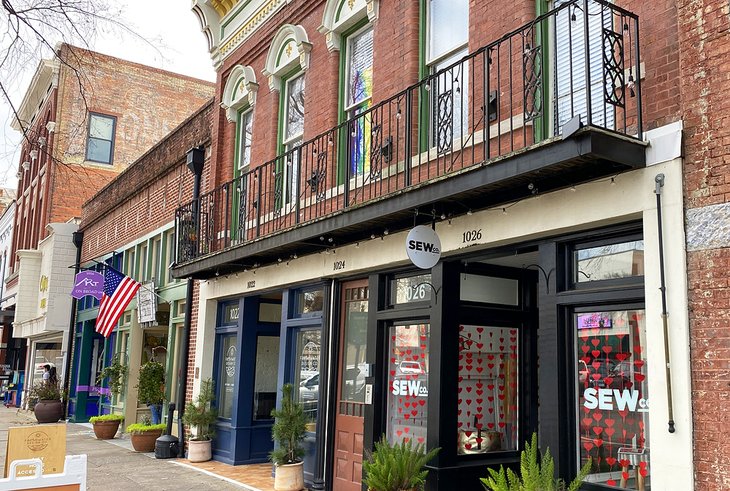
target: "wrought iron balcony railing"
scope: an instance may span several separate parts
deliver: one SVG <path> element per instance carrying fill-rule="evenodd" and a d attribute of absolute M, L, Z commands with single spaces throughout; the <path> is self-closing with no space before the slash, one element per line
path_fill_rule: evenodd
<path fill-rule="evenodd" d="M 583 124 L 638 138 L 642 136 L 640 59 L 637 15 L 603 0 L 573 0 L 560 3 L 558 7 L 389 98 L 375 104 L 342 123 L 184 205 L 176 210 L 177 263 L 181 264 L 419 186 L 479 164 L 523 150 L 560 135 L 564 124 L 578 116 Z"/>

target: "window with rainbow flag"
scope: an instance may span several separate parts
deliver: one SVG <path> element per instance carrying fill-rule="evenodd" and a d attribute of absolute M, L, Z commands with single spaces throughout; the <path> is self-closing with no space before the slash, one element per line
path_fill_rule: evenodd
<path fill-rule="evenodd" d="M 347 119 L 356 118 L 350 125 L 350 142 L 348 146 L 350 172 L 351 176 L 362 175 L 370 172 L 372 117 L 367 111 L 371 107 L 373 91 L 373 28 L 369 26 L 363 30 L 349 37 L 347 45 L 347 77 L 345 91 Z"/>

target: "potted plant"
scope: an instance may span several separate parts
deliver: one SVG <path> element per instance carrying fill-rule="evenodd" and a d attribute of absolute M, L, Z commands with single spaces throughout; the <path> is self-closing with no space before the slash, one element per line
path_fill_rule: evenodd
<path fill-rule="evenodd" d="M 99 373 L 96 380 L 97 384 L 101 385 L 104 380 L 107 380 L 108 389 L 111 396 L 117 396 L 120 394 L 125 382 L 128 368 L 127 366 L 121 363 L 120 355 L 116 353 L 108 366 L 103 368 Z"/>
<path fill-rule="evenodd" d="M 203 380 L 201 384 L 200 392 L 194 401 L 187 404 L 183 416 L 183 420 L 184 424 L 195 430 L 193 435 L 188 442 L 188 459 L 192 462 L 202 462 L 210 460 L 212 456 L 211 444 L 214 431 L 214 424 L 217 418 L 217 411 L 212 405 L 214 398 L 214 388 L 212 379 Z"/>
<path fill-rule="evenodd" d="M 126 428 L 126 432 L 130 434 L 130 440 L 135 451 L 140 452 L 150 452 L 154 451 L 157 438 L 161 436 L 165 428 L 165 424 L 151 424 L 148 418 L 142 423 L 137 423 L 130 425 Z"/>
<path fill-rule="evenodd" d="M 544 453 L 541 460 L 538 460 L 537 434 L 533 433 L 531 443 L 525 441 L 525 450 L 521 451 L 520 464 L 520 477 L 511 468 L 506 471 L 502 465 L 499 471 L 489 467 L 489 477 L 481 479 L 482 484 L 489 491 L 577 491 L 592 467 L 590 458 L 579 472 L 576 478 L 567 487 L 564 481 L 554 478 L 554 462 L 548 448 Z"/>
<path fill-rule="evenodd" d="M 275 465 L 275 477 L 274 490 L 279 491 L 298 491 L 304 488 L 303 467 L 302 458 L 304 454 L 302 443 L 305 436 L 307 421 L 302 408 L 293 398 L 293 385 L 285 384 L 282 389 L 282 400 L 280 409 L 274 409 L 271 414 L 275 421 L 272 428 L 272 438 L 278 446 L 270 454 L 272 461 Z"/>
<path fill-rule="evenodd" d="M 363 464 L 364 474 L 363 483 L 372 491 L 400 491 L 419 490 L 423 488 L 429 470 L 424 470 L 424 466 L 439 452 L 439 448 L 433 449 L 426 454 L 424 444 L 418 444 L 414 446 L 411 440 L 407 440 L 391 445 L 383 435 L 380 441 L 375 443 L 375 449 Z"/>
<path fill-rule="evenodd" d="M 162 364 L 153 360 L 151 360 L 140 367 L 138 386 L 138 401 L 144 404 L 147 404 L 150 409 L 152 417 L 152 424 L 159 424 L 161 421 L 162 404 L 165 398 L 164 387 L 164 368 Z"/>
<path fill-rule="evenodd" d="M 89 421 L 93 426 L 95 436 L 99 439 L 105 440 L 114 438 L 118 430 L 120 424 L 124 419 L 123 415 L 115 414 L 109 414 L 91 417 Z"/>
<path fill-rule="evenodd" d="M 39 423 L 57 423 L 63 416 L 63 411 L 62 394 L 58 384 L 47 381 L 40 381 L 33 385 L 29 392 L 29 399 L 35 402 L 33 409 L 36 418 Z"/>

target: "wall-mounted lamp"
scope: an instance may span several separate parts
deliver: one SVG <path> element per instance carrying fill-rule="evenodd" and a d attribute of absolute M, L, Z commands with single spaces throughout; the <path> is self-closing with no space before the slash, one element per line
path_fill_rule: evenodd
<path fill-rule="evenodd" d="M 48 121 L 50 122 L 47 122 L 46 127 L 49 133 L 54 133 L 56 125 L 56 122 L 52 121 Z"/>
<path fill-rule="evenodd" d="M 23 170 L 25 171 L 29 170 L 30 166 L 30 163 L 28 161 L 24 161 L 21 165 Z"/>
<path fill-rule="evenodd" d="M 42 136 L 39 136 L 37 141 L 40 148 L 43 148 L 45 145 L 47 141 L 46 137 Z"/>
<path fill-rule="evenodd" d="M 34 149 L 30 151 L 30 156 L 33 161 L 35 161 L 38 157 L 38 151 Z"/>

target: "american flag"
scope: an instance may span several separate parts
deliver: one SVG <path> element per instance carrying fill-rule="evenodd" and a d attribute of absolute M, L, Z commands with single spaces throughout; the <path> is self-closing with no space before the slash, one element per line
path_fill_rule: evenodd
<path fill-rule="evenodd" d="M 96 325 L 96 331 L 106 337 L 110 335 L 117 323 L 120 317 L 140 287 L 139 283 L 108 266 L 105 273 L 104 290 L 101 300 Z"/>

